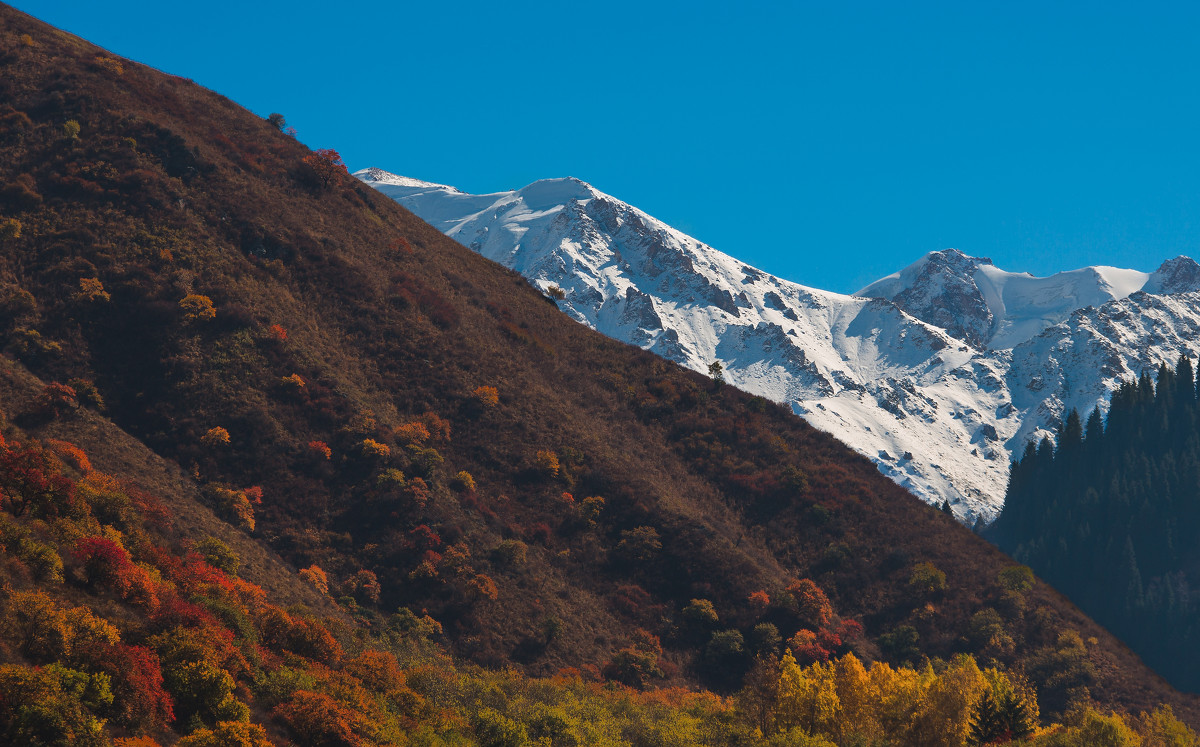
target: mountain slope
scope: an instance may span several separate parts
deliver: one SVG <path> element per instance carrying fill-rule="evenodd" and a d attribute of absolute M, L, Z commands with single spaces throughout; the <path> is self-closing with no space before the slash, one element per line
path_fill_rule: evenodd
<path fill-rule="evenodd" d="M 1029 356 L 1059 345 L 1071 315 L 1138 293 L 1175 294 L 1200 289 L 1200 265 L 1185 257 L 1169 261 L 1153 274 L 1098 266 L 1042 278 L 1006 272 L 955 250 L 934 253 L 850 297 L 808 288 L 769 275 L 721 253 L 577 179 L 547 179 L 511 192 L 472 196 L 454 188 L 400 177 L 379 169 L 366 169 L 355 176 L 412 210 L 461 244 L 526 276 L 543 290 L 554 284 L 565 291 L 562 309 L 576 321 L 701 372 L 719 360 L 732 384 L 790 406 L 812 424 L 837 436 L 873 461 L 882 472 L 929 503 L 949 502 L 957 516 L 968 523 L 994 518 L 1003 498 L 1010 459 L 1028 439 L 1054 433 L 1066 406 L 1100 403 L 1120 378 L 1157 356 L 1173 359 L 1178 351 L 1169 345 L 1099 346 L 1082 357 L 1116 356 L 1112 374 L 1078 388 L 1039 395 Z M 1061 371 L 1060 381 L 1082 380 L 1089 375 L 1084 369 Z"/>
<path fill-rule="evenodd" d="M 49 385 L 71 382 L 79 398 L 101 395 L 110 421 L 188 475 L 197 496 L 247 541 L 271 548 L 290 564 L 320 582 L 348 616 L 406 608 L 439 619 L 451 650 L 478 663 L 540 674 L 574 666 L 595 680 L 661 645 L 645 674 L 667 683 L 735 690 L 751 656 L 745 643 L 762 624 L 789 638 L 822 633 L 827 646 L 893 662 L 972 651 L 1014 668 L 1054 658 L 1077 630 L 1076 674 L 1100 704 L 1135 710 L 1167 702 L 1195 723 L 1196 700 L 1171 691 L 1114 639 L 1042 583 L 1007 597 L 999 575 L 1013 563 L 991 546 L 881 477 L 870 463 L 781 408 L 580 326 L 517 275 L 468 250 L 338 169 L 331 153 L 315 153 L 229 101 L 185 81 L 112 56 L 5 7 L 0 12 L 0 116 L 11 126 L 0 132 L 0 293 L 3 351 Z M 945 336 L 886 303 L 848 297 L 826 307 L 829 331 L 864 349 L 863 366 L 913 365 L 889 340 L 920 335 L 936 346 Z M 1010 601 L 998 624 L 1013 645 L 993 651 L 972 630 L 976 614 Z M 833 625 L 861 621 L 862 639 L 832 642 Z M 852 329 L 857 322 L 879 328 L 865 337 Z"/>

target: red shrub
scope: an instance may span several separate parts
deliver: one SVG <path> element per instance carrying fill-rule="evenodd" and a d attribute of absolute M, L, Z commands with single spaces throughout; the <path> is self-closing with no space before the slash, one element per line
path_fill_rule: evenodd
<path fill-rule="evenodd" d="M 156 732 L 165 730 L 174 718 L 172 699 L 164 688 L 160 662 L 155 652 L 143 647 L 118 644 L 111 646 L 94 646 L 77 654 L 89 670 L 107 673 L 110 677 L 113 696 L 113 717 L 120 725 L 132 730 Z"/>
<path fill-rule="evenodd" d="M 78 406 L 77 394 L 74 388 L 65 384 L 55 382 L 46 385 L 35 402 L 35 406 L 42 412 L 55 417 L 60 417 L 63 413 L 75 410 Z"/>
<path fill-rule="evenodd" d="M 844 645 L 849 645 L 863 638 L 864 632 L 864 628 L 859 622 L 852 620 L 843 620 L 837 628 L 837 634 Z"/>
<path fill-rule="evenodd" d="M 349 172 L 348 171 L 339 154 L 333 149 L 320 149 L 303 158 L 303 162 L 308 169 L 311 176 L 317 180 L 322 187 L 326 187 Z"/>
<path fill-rule="evenodd" d="M 121 487 L 124 493 L 128 495 L 134 507 L 145 521 L 158 528 L 167 528 L 173 515 L 162 503 L 158 497 L 139 489 L 130 483 L 122 480 Z"/>
<path fill-rule="evenodd" d="M 801 629 L 788 642 L 788 646 L 794 654 L 798 663 L 803 667 L 818 661 L 824 662 L 829 660 L 831 654 L 830 650 L 821 645 L 818 635 L 807 629 Z"/>
<path fill-rule="evenodd" d="M 151 618 L 151 623 L 154 630 L 164 630 L 176 628 L 215 628 L 221 625 L 210 611 L 184 599 L 175 593 L 166 593 L 162 597 L 158 608 Z"/>
<path fill-rule="evenodd" d="M 13 442 L 0 450 L 0 505 L 15 516 L 22 516 L 28 511 L 37 516 L 55 516 L 74 513 L 78 508 L 75 501 L 73 483 L 67 478 L 58 473 L 49 454 L 37 446 L 21 447 Z"/>
<path fill-rule="evenodd" d="M 442 544 L 441 538 L 438 534 L 425 524 L 421 524 L 414 528 L 408 532 L 408 542 L 414 548 L 420 550 L 424 550 L 436 548 Z"/>
<path fill-rule="evenodd" d="M 134 564 L 127 550 L 119 544 L 105 537 L 93 536 L 77 539 L 74 551 L 75 558 L 82 563 L 89 583 L 102 585 L 112 589 L 120 598 L 149 610 L 156 610 L 160 602 L 153 581 L 144 569 Z"/>
<path fill-rule="evenodd" d="M 537 542 L 544 545 L 549 544 L 552 536 L 552 531 L 548 523 L 544 522 L 536 522 L 529 527 L 526 534 L 530 541 Z"/>

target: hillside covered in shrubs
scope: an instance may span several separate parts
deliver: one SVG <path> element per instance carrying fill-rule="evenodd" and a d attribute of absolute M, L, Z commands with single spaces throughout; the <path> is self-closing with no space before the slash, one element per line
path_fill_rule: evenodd
<path fill-rule="evenodd" d="M 6 729 L 30 729 L 39 717 L 15 694 L 39 691 L 59 700 L 79 735 L 176 734 L 206 745 L 208 731 L 249 718 L 282 743 L 522 743 L 726 743 L 812 735 L 852 744 L 848 718 L 882 739 L 905 741 L 905 729 L 933 729 L 962 744 L 986 701 L 1047 723 L 1069 719 L 1078 729 L 1116 708 L 1145 733 L 1151 720 L 1200 722 L 1196 701 L 1171 690 L 1110 635 L 998 551 L 883 478 L 871 464 L 777 406 L 581 328 L 518 276 L 478 257 L 348 176 L 333 151 L 310 151 L 276 126 L 189 82 L 117 57 L 0 6 L 0 337 L 6 379 L 3 538 L 12 611 L 39 604 L 48 614 L 7 627 Z M 151 715 L 124 715 L 133 686 L 119 678 L 142 670 Z M 819 694 L 820 722 L 792 714 L 791 688 Z M 47 645 L 27 639 L 43 619 L 64 621 Z M 871 680 L 867 700 L 829 682 Z M 959 693 L 934 716 L 918 716 L 950 689 Z"/>

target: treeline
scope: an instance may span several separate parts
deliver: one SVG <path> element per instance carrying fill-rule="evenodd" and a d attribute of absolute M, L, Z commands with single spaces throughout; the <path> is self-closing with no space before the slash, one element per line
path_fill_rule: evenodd
<path fill-rule="evenodd" d="M 1182 690 L 1200 691 L 1200 601 L 1191 590 L 1200 567 L 1196 538 L 1200 520 L 1200 402 L 1193 363 L 1184 356 L 1174 369 L 1163 363 L 1154 382 L 1145 372 L 1137 381 L 1126 382 L 1114 393 L 1107 420 L 1095 409 L 1085 422 L 1073 410 L 1058 433 L 1056 447 L 1047 438 L 1035 447 L 1032 442 L 1012 469 L 1004 510 L 987 534 L 1001 547 L 1033 569 L 1141 655 L 1144 661 Z"/>

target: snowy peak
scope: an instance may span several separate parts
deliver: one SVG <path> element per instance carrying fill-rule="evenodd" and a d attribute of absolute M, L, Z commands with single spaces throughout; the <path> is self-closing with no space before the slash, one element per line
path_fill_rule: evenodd
<path fill-rule="evenodd" d="M 428 182 L 399 175 L 377 168 L 371 167 L 356 172 L 352 175 L 369 185 L 377 187 L 385 185 L 421 189 L 436 189 L 456 193 L 460 192 L 456 188 L 446 185 Z"/>
<path fill-rule="evenodd" d="M 856 295 L 887 298 L 914 316 L 944 329 L 978 349 L 1007 350 L 1024 343 L 1054 325 L 1064 322 L 1076 311 L 1121 299 L 1139 291 L 1154 293 L 1182 293 L 1200 290 L 1200 265 L 1185 256 L 1167 261 L 1154 273 L 1104 266 L 1086 267 L 1041 278 L 1025 273 L 1013 273 L 996 268 L 988 258 L 973 258 L 954 249 L 931 253 L 904 269 L 860 290 Z"/>
<path fill-rule="evenodd" d="M 1187 256 L 1181 256 L 1166 260 L 1151 276 L 1142 289 L 1146 292 L 1157 294 L 1174 294 L 1200 291 L 1200 264 Z"/>
<path fill-rule="evenodd" d="M 980 268 L 993 265 L 990 259 L 971 257 L 956 249 L 932 252 L 899 272 L 873 283 L 854 295 L 889 299 L 909 313 L 952 334 L 978 348 L 983 348 L 991 338 L 995 319 L 995 314 L 977 280 Z"/>
<path fill-rule="evenodd" d="M 565 206 L 571 202 L 581 200 L 588 200 L 600 195 L 592 186 L 574 177 L 565 177 L 539 180 L 519 190 L 515 193 L 529 208 L 534 210 Z"/>

